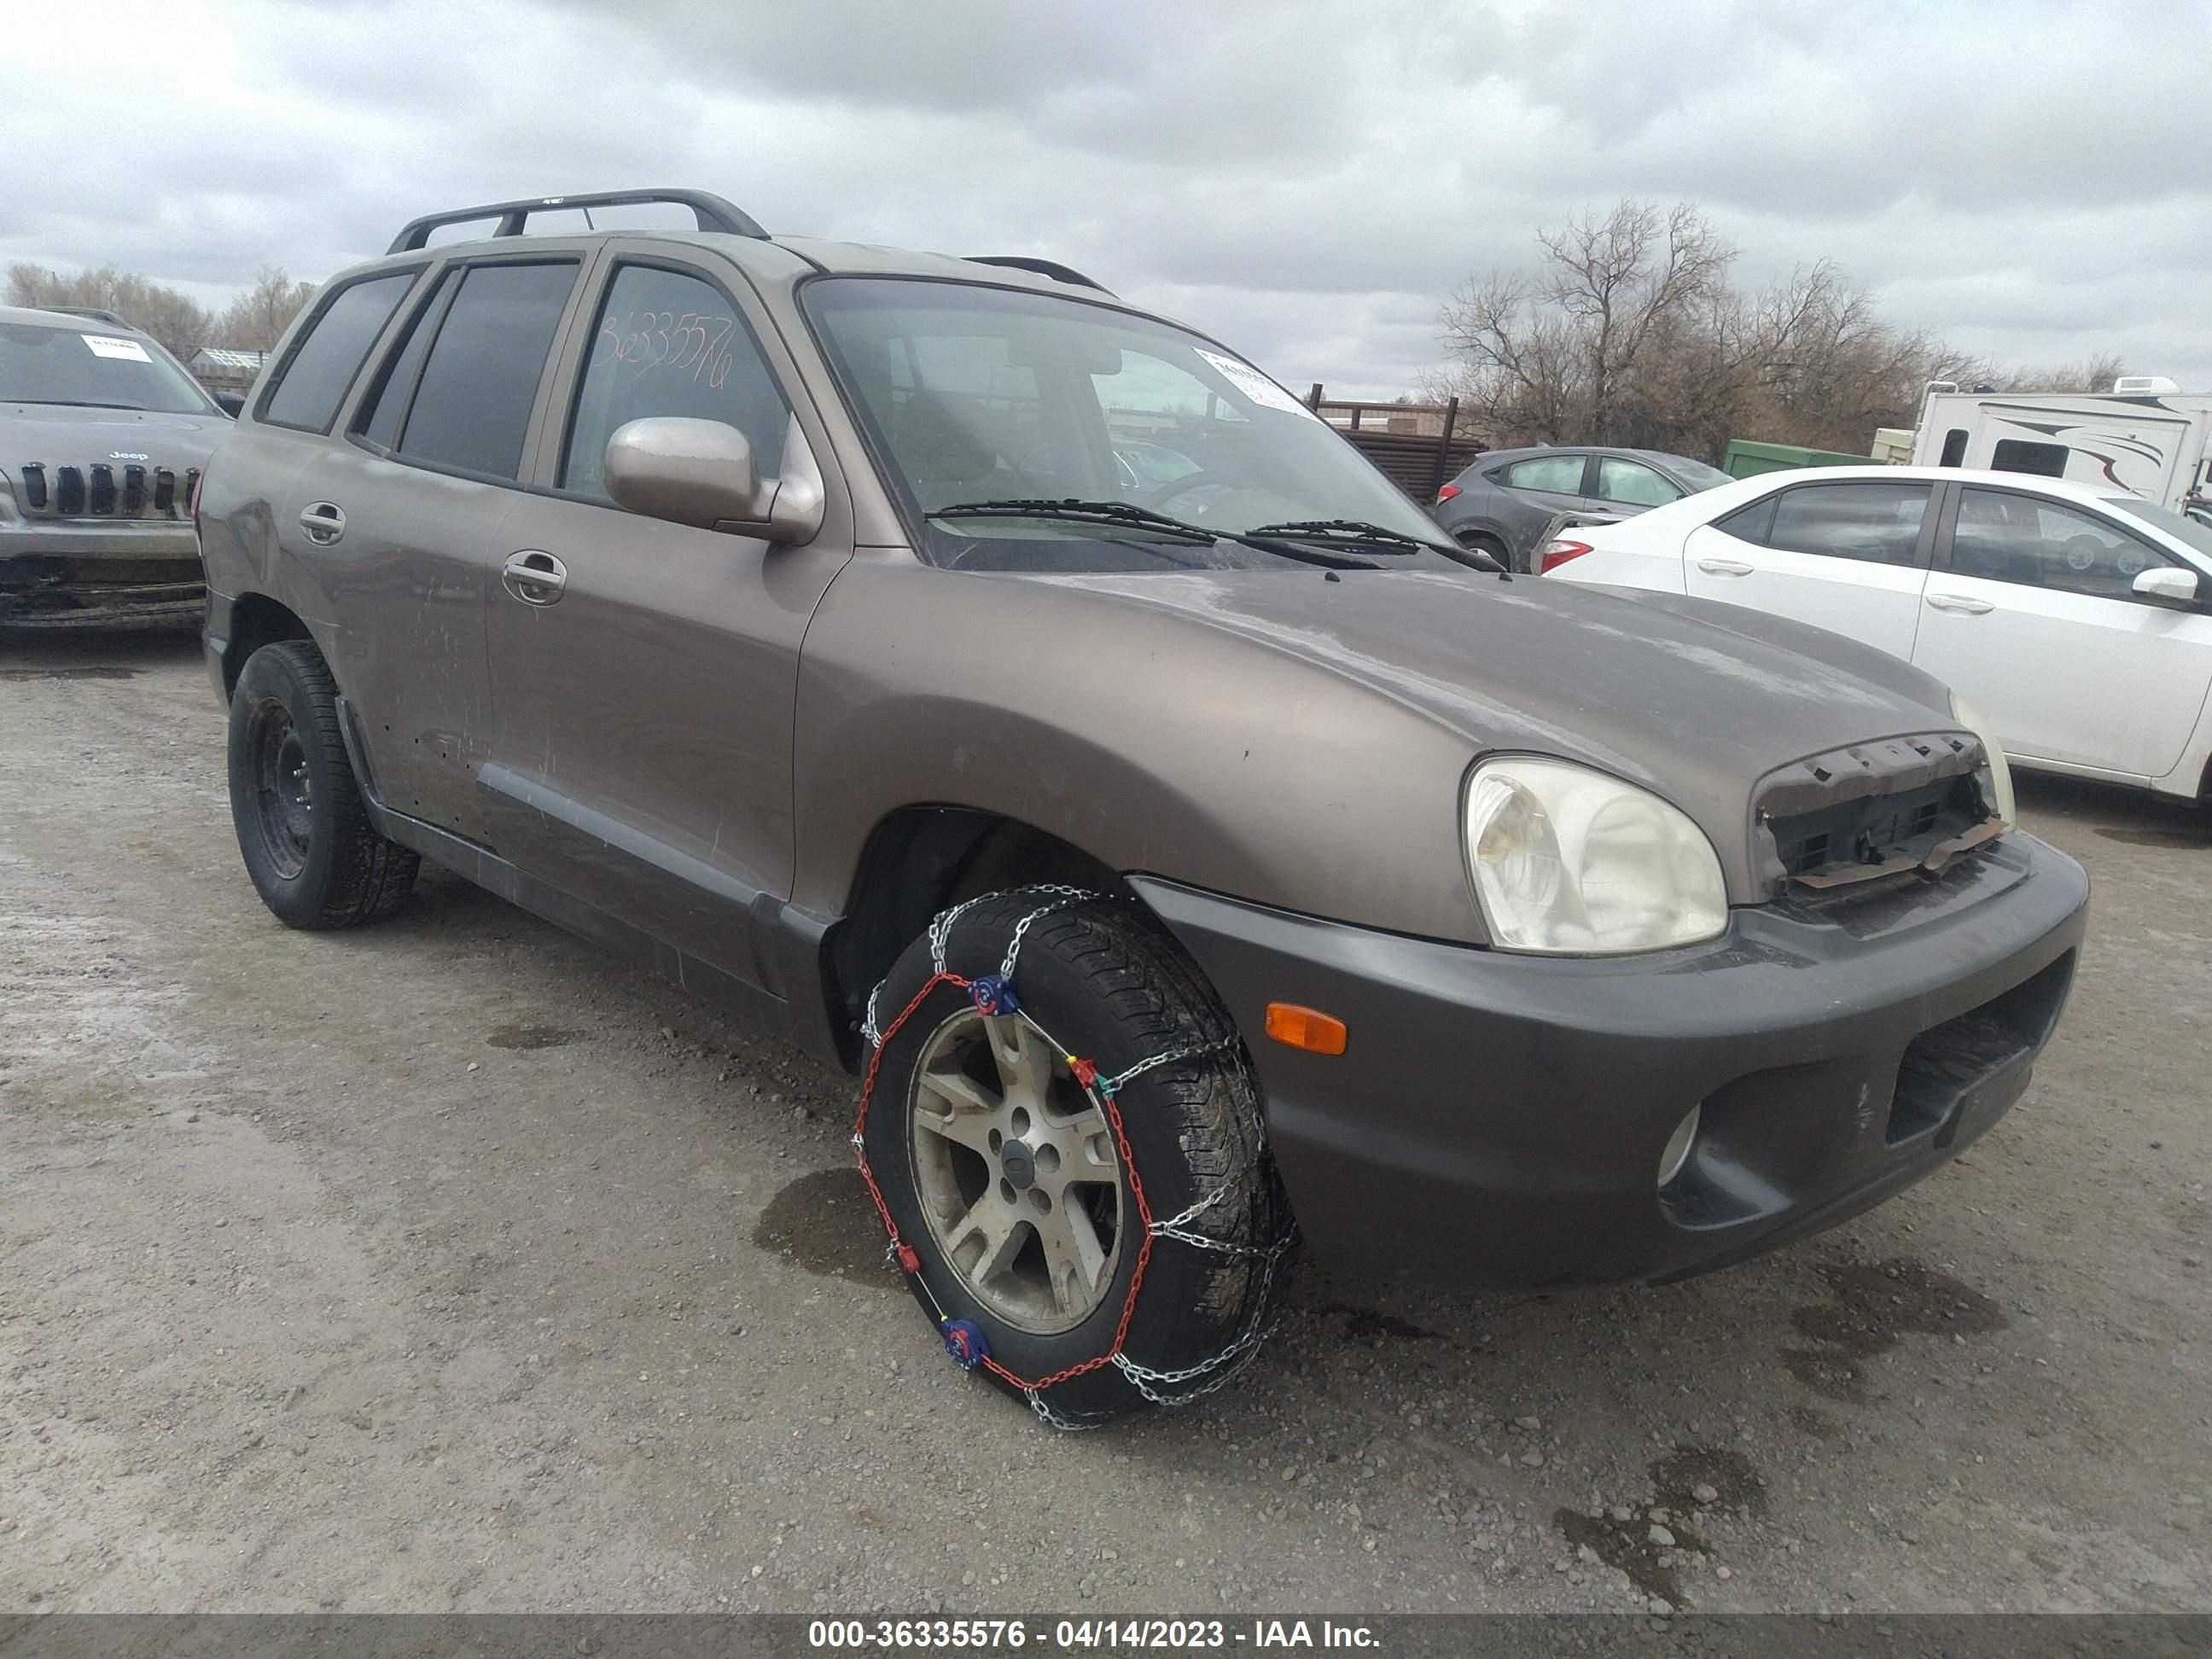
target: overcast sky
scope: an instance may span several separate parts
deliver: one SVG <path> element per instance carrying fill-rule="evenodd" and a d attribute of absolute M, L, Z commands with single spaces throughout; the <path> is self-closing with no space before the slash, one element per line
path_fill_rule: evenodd
<path fill-rule="evenodd" d="M 95 40 L 64 26 L 53 0 L 0 0 L 12 64 L 0 111 L 0 263 L 119 264 L 218 304 L 268 263 L 313 279 L 379 252 L 410 216 L 482 200 L 638 185 L 696 185 L 729 196 L 775 230 L 951 251 L 1044 253 L 1229 340 L 1287 384 L 1364 396 L 1408 389 L 1436 356 L 1438 302 L 1468 272 L 1528 262 L 1534 227 L 1625 195 L 1700 203 L 1744 252 L 1738 275 L 1753 284 L 1826 256 L 1875 291 L 1888 318 L 2013 362 L 2051 363 L 2103 351 L 2212 392 L 2212 4 L 1763 5 L 1328 3 L 776 0 L 629 3 L 99 4 Z"/>

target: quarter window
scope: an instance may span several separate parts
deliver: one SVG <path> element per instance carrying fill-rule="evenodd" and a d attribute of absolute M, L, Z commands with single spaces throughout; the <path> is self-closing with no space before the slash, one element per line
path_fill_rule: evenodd
<path fill-rule="evenodd" d="M 523 445 L 538 386 L 576 274 L 574 262 L 474 266 L 467 270 L 432 343 L 397 447 L 406 459 L 508 480 L 520 477 Z"/>
<path fill-rule="evenodd" d="M 1951 428 L 1947 432 L 1938 464 L 1942 467 L 1955 468 L 1962 466 L 1969 439 L 1968 430 L 1963 428 Z"/>
<path fill-rule="evenodd" d="M 746 436 L 760 477 L 775 477 L 781 470 L 789 410 L 746 324 L 721 290 L 701 277 L 657 267 L 633 264 L 618 268 L 604 300 L 589 361 L 580 385 L 560 481 L 562 488 L 607 501 L 603 471 L 606 444 L 616 429 L 633 419 L 677 416 L 718 421 L 734 427 Z"/>
<path fill-rule="evenodd" d="M 1764 544 L 1779 550 L 1909 567 L 1913 566 L 1929 492 L 1926 483 L 1865 483 L 1797 486 L 1781 491 Z"/>
<path fill-rule="evenodd" d="M 1597 496 L 1607 501 L 1632 505 L 1658 506 L 1680 499 L 1684 493 L 1656 470 L 1637 462 L 1613 457 L 1600 457 Z"/>
<path fill-rule="evenodd" d="M 1585 468 L 1585 458 L 1580 455 L 1562 455 L 1533 459 L 1516 463 L 1506 470 L 1506 481 L 1511 488 L 1579 495 Z"/>
<path fill-rule="evenodd" d="M 2104 520 L 2057 502 L 2013 492 L 1969 488 L 1962 491 L 1952 542 L 1951 567 L 1958 574 L 2099 598 L 2132 599 L 2131 581 L 2144 569 L 2174 562 L 2151 545 Z"/>
<path fill-rule="evenodd" d="M 319 432 L 327 432 L 347 390 L 376 338 L 416 279 L 416 271 L 404 271 L 368 278 L 347 285 L 327 301 L 281 370 L 278 380 L 259 405 L 258 417 L 266 422 Z"/>

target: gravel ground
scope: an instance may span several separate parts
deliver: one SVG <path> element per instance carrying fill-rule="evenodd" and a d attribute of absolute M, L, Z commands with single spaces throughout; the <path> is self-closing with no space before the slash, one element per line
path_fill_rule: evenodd
<path fill-rule="evenodd" d="M 1630 1609 L 2197 1609 L 2212 1607 L 2212 1316 L 2206 1098 L 2212 1043 L 2212 839 L 2194 815 L 2113 791 L 2027 781 L 2027 823 L 2087 863 L 2097 882 L 2092 939 L 2067 1018 L 2023 1105 L 1955 1166 L 1848 1227 L 1729 1273 L 1662 1290 L 1485 1298 L 1303 1275 L 1283 1334 L 1240 1389 L 1185 1412 L 1066 1437 L 953 1367 L 881 1262 L 881 1236 L 848 1163 L 849 1083 L 454 878 L 430 872 L 393 923 L 340 937 L 288 933 L 261 909 L 238 863 L 224 795 L 222 720 L 189 641 L 0 646 L 0 1610 L 378 1609 L 1085 1611 Z"/>

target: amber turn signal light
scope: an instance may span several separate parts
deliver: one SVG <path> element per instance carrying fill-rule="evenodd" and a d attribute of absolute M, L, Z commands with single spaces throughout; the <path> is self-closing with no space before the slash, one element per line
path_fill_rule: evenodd
<path fill-rule="evenodd" d="M 1324 1055 L 1340 1055 L 1346 1052 L 1348 1030 L 1342 1021 L 1310 1007 L 1282 1002 L 1270 1002 L 1265 1011 L 1265 1031 L 1269 1037 L 1291 1047 Z"/>

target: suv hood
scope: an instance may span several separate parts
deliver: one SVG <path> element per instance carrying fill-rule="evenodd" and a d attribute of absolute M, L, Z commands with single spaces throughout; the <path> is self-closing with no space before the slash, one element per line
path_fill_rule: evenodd
<path fill-rule="evenodd" d="M 1787 763 L 1884 738 L 1959 729 L 1942 684 L 1901 660 L 1824 630 L 1711 602 L 1656 594 L 1623 595 L 1568 584 L 1423 571 L 1349 572 L 1338 580 L 1271 570 L 1059 578 L 1149 609 L 1167 610 L 1298 658 L 1407 705 L 1466 738 L 1471 752 L 1526 750 L 1579 761 L 1637 782 L 1686 811 L 1711 837 L 1739 899 L 1758 897 L 1750 809 L 1755 784 Z"/>
<path fill-rule="evenodd" d="M 232 423 L 219 412 L 181 413 L 0 401 L 0 469 L 12 477 L 24 462 L 40 462 L 51 471 L 60 465 L 88 467 L 91 465 L 168 466 L 178 471 L 202 465 Z"/>

